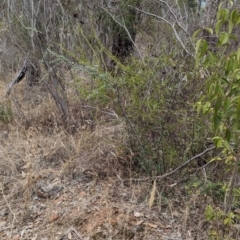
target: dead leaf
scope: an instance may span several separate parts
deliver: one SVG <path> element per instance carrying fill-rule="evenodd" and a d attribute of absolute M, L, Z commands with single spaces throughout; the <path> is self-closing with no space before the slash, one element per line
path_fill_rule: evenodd
<path fill-rule="evenodd" d="M 53 214 L 49 217 L 49 220 L 52 222 L 56 221 L 59 217 L 60 216 L 56 213 L 55 213 Z"/>
<path fill-rule="evenodd" d="M 22 167 L 23 169 L 27 169 L 31 168 L 31 162 L 29 162 Z"/>
<path fill-rule="evenodd" d="M 172 215 L 176 217 L 180 217 L 178 216 L 180 215 L 176 210 L 172 212 Z"/>
<path fill-rule="evenodd" d="M 175 183 L 169 185 L 169 187 L 173 187 L 177 185 L 176 181 Z"/>
<path fill-rule="evenodd" d="M 68 234 L 68 239 L 72 239 L 72 235 L 70 231 Z"/>
<path fill-rule="evenodd" d="M 6 221 L 0 221 L 0 227 L 4 226 L 6 223 Z"/>
<path fill-rule="evenodd" d="M 88 194 L 84 191 L 82 191 L 79 193 L 79 197 L 81 197 L 81 198 L 86 196 Z"/>
<path fill-rule="evenodd" d="M 137 212 L 135 212 L 133 213 L 135 217 L 143 217 L 144 215 L 144 214 Z"/>
<path fill-rule="evenodd" d="M 156 221 L 158 222 L 153 222 L 153 224 L 154 224 L 161 228 L 165 228 L 165 225 L 161 222 Z"/>
<path fill-rule="evenodd" d="M 139 221 L 138 221 L 134 224 L 137 226 L 141 225 L 144 221 L 145 220 L 141 220 Z"/>
<path fill-rule="evenodd" d="M 153 204 L 155 199 L 156 189 L 156 180 L 155 178 L 152 190 L 150 195 L 149 204 L 149 208 L 151 208 Z"/>
<path fill-rule="evenodd" d="M 151 223 L 147 223 L 148 226 L 155 229 L 159 226 L 158 225 Z"/>
<path fill-rule="evenodd" d="M 150 214 L 145 214 L 144 217 L 150 219 L 151 219 L 152 215 Z"/>
<path fill-rule="evenodd" d="M 177 232 L 177 236 L 180 238 L 182 235 L 180 232 Z"/>
<path fill-rule="evenodd" d="M 85 123 L 81 128 L 83 129 L 81 130 L 86 130 L 87 129 L 87 125 Z"/>
<path fill-rule="evenodd" d="M 202 79 L 206 76 L 205 75 L 203 68 L 202 68 L 199 70 L 200 74 L 200 78 Z"/>
<path fill-rule="evenodd" d="M 13 240 L 17 240 L 20 239 L 20 235 L 16 235 L 12 237 Z"/>
<path fill-rule="evenodd" d="M 22 178 L 25 178 L 27 174 L 26 173 L 22 171 L 21 174 L 22 174 Z"/>

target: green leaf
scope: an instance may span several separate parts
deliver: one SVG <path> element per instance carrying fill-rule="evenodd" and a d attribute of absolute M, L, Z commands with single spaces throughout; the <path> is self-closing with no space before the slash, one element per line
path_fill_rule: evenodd
<path fill-rule="evenodd" d="M 203 64 L 205 68 L 208 68 L 212 63 L 212 62 L 210 57 L 206 57 L 204 60 Z"/>
<path fill-rule="evenodd" d="M 221 2 L 218 7 L 218 10 L 221 11 L 222 5 L 226 2 Z"/>
<path fill-rule="evenodd" d="M 195 31 L 192 37 L 192 38 L 194 41 L 197 36 L 202 30 L 203 29 L 199 29 Z"/>
<path fill-rule="evenodd" d="M 199 114 L 202 108 L 202 102 L 197 102 L 195 106 L 197 107 L 197 113 Z"/>
<path fill-rule="evenodd" d="M 240 129 L 240 97 L 239 95 L 238 99 L 236 111 L 236 118 L 237 128 Z"/>
<path fill-rule="evenodd" d="M 240 79 L 240 69 L 235 69 L 232 75 L 233 80 L 235 77 L 237 80 Z"/>
<path fill-rule="evenodd" d="M 206 102 L 203 106 L 202 110 L 203 114 L 205 114 L 210 110 L 211 104 L 210 102 Z"/>
<path fill-rule="evenodd" d="M 219 40 L 220 45 L 223 45 L 227 43 L 229 39 L 229 34 L 225 32 L 224 32 L 222 33 L 221 34 Z"/>
<path fill-rule="evenodd" d="M 218 112 L 222 104 L 222 97 L 223 96 L 219 95 L 216 101 L 214 109 L 216 114 Z"/>
<path fill-rule="evenodd" d="M 228 20 L 228 32 L 230 35 L 233 29 L 233 22 L 230 20 Z"/>
<path fill-rule="evenodd" d="M 232 8 L 233 4 L 233 1 L 229 0 L 228 1 L 229 6 L 230 4 L 230 8 Z"/>
<path fill-rule="evenodd" d="M 225 68 L 225 75 L 229 75 L 229 74 L 232 69 L 232 63 L 231 59 L 227 58 L 225 61 L 224 70 Z"/>
<path fill-rule="evenodd" d="M 224 220 L 224 225 L 229 225 L 230 224 L 230 220 L 231 219 L 227 218 L 225 219 Z"/>
<path fill-rule="evenodd" d="M 211 95 L 214 93 L 215 89 L 215 83 L 212 82 L 209 87 L 208 90 L 208 94 Z"/>
<path fill-rule="evenodd" d="M 232 11 L 230 15 L 230 19 L 235 25 L 238 19 L 238 13 L 237 9 L 236 9 Z"/>
<path fill-rule="evenodd" d="M 225 9 L 227 8 L 220 10 L 222 11 L 221 15 L 224 22 L 228 19 L 229 15 L 229 9 Z"/>
<path fill-rule="evenodd" d="M 204 30 L 205 30 L 211 34 L 212 36 L 213 34 L 213 30 L 210 28 L 204 28 Z"/>
<path fill-rule="evenodd" d="M 217 81 L 215 84 L 215 87 L 214 92 L 212 98 L 213 96 L 212 100 L 214 100 L 218 97 L 219 91 L 219 85 Z M 216 82 L 216 79 L 215 80 Z"/>
<path fill-rule="evenodd" d="M 217 136 L 213 138 L 214 145 L 218 148 L 222 147 L 223 145 L 223 141 L 221 137 Z"/>
<path fill-rule="evenodd" d="M 209 221 L 213 220 L 215 216 L 215 212 L 211 205 L 208 205 L 205 210 L 205 216 L 207 221 Z"/>
<path fill-rule="evenodd" d="M 209 50 L 208 55 L 209 53 L 209 57 L 211 61 L 212 65 L 214 65 L 216 61 L 219 62 L 219 58 L 218 60 L 215 55 L 211 52 Z"/>
<path fill-rule="evenodd" d="M 237 60 L 239 64 L 240 58 L 240 48 L 238 48 L 237 53 Z"/>
<path fill-rule="evenodd" d="M 204 55 L 208 48 L 208 43 L 204 40 L 202 43 L 201 55 Z"/>
<path fill-rule="evenodd" d="M 224 220 L 224 225 L 229 225 L 233 223 L 235 216 L 233 212 L 230 212 Z"/>
<path fill-rule="evenodd" d="M 199 50 L 200 47 L 203 40 L 204 39 L 199 39 L 196 44 L 196 54 L 198 54 Z"/>
<path fill-rule="evenodd" d="M 220 124 L 222 120 L 221 116 L 219 116 L 216 112 L 213 117 L 214 129 L 215 133 L 219 128 Z"/>
<path fill-rule="evenodd" d="M 221 27 L 223 23 L 223 22 L 224 21 L 220 20 L 216 23 L 215 27 L 215 31 L 217 35 L 218 35 Z"/>
<path fill-rule="evenodd" d="M 223 83 L 224 85 L 224 83 L 228 85 L 229 85 L 229 81 L 225 78 L 223 78 L 225 77 L 221 78 L 221 83 Z"/>
<path fill-rule="evenodd" d="M 227 111 L 230 105 L 230 101 L 228 97 L 226 99 L 225 97 L 223 104 L 223 108 L 224 112 L 228 112 Z"/>
<path fill-rule="evenodd" d="M 207 40 L 201 39 L 199 39 L 196 44 L 196 65 L 198 66 L 199 63 L 201 58 L 204 54 L 206 51 L 208 47 L 208 45 L 206 41 Z"/>
<path fill-rule="evenodd" d="M 229 142 L 231 138 L 231 130 L 230 132 L 229 128 L 227 128 L 225 134 L 225 139 Z"/>
<path fill-rule="evenodd" d="M 232 151 L 232 149 L 228 141 L 223 141 L 223 144 L 228 151 Z"/>
<path fill-rule="evenodd" d="M 228 19 L 229 15 L 229 10 L 225 8 L 221 9 L 220 9 L 217 14 L 217 20 L 223 19 L 221 20 L 224 22 Z"/>
<path fill-rule="evenodd" d="M 220 20 L 222 14 L 221 7 L 222 3 L 220 3 L 218 9 L 217 16 L 217 20 Z"/>
<path fill-rule="evenodd" d="M 237 18 L 236 23 L 237 26 L 240 22 L 240 14 Z"/>

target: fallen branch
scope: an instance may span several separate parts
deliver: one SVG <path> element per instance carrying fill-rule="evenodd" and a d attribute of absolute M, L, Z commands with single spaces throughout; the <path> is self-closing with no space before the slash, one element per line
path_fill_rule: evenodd
<path fill-rule="evenodd" d="M 5 96 L 6 97 L 8 97 L 10 95 L 11 89 L 14 85 L 18 83 L 24 78 L 27 71 L 27 59 L 24 63 L 24 64 L 21 70 L 15 79 L 11 82 L 9 84 L 6 91 Z"/>
<path fill-rule="evenodd" d="M 217 147 L 213 146 L 211 147 L 206 149 L 206 150 L 199 154 L 191 158 L 178 167 L 172 171 L 163 175 L 157 176 L 156 179 L 162 179 L 173 174 L 174 173 L 185 166 L 190 162 L 194 160 L 208 152 L 211 151 Z"/>

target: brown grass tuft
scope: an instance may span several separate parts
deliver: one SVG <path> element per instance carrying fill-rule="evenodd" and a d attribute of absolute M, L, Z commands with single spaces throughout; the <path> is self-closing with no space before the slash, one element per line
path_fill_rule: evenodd
<path fill-rule="evenodd" d="M 77 178 L 82 175 L 83 172 L 90 171 L 94 175 L 102 178 L 103 177 L 112 176 L 118 174 L 122 175 L 123 167 L 123 162 L 120 162 L 119 157 L 124 155 L 124 148 L 126 147 L 128 139 L 125 123 L 120 120 L 118 120 L 115 122 L 101 124 L 97 124 L 93 132 L 82 132 L 77 136 L 74 137 L 78 139 L 78 143 L 76 146 L 77 150 L 77 154 L 66 162 L 64 168 L 64 174 L 70 175 L 74 178 Z"/>

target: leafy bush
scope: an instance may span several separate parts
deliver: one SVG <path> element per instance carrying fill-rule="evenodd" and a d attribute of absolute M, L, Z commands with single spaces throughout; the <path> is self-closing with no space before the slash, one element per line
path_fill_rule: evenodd
<path fill-rule="evenodd" d="M 233 2 L 230 1 L 226 4 L 222 2 L 219 6 L 217 16 L 217 21 L 215 25 L 215 29 L 205 28 L 207 29 L 200 29 L 195 32 L 194 37 L 198 35 L 202 31 L 208 31 L 211 35 L 215 34 L 216 42 L 214 48 L 211 48 L 209 43 L 206 39 L 201 38 L 197 41 L 196 48 L 196 63 L 207 78 L 205 85 L 206 88 L 201 100 L 197 104 L 198 112 L 212 116 L 211 121 L 214 132 L 214 142 L 216 146 L 222 150 L 222 158 L 232 172 L 232 175 L 228 185 L 222 185 L 225 189 L 224 211 L 220 210 L 219 211 L 213 210 L 212 206 L 206 207 L 206 219 L 214 223 L 215 220 L 223 221 L 223 226 L 231 226 L 234 222 L 235 215 L 232 211 L 233 206 L 238 197 L 238 190 L 236 186 L 236 181 L 239 170 L 238 167 L 240 162 L 239 147 L 240 140 L 239 136 L 240 128 L 240 53 L 240 48 L 235 44 L 236 38 L 234 31 L 240 27 L 240 15 L 239 10 L 233 8 Z M 223 231 L 219 231 L 219 224 L 211 228 L 211 232 L 215 234 L 217 238 L 222 237 L 226 238 L 227 233 Z M 211 237 L 209 239 L 217 239 Z"/>
<path fill-rule="evenodd" d="M 101 71 L 98 66 L 94 67 L 84 67 L 84 71 L 87 75 L 86 78 L 79 78 L 75 79 L 81 96 L 86 101 L 101 108 L 110 108 L 115 110 L 118 115 L 126 120 L 131 138 L 130 139 L 130 147 L 134 154 L 134 163 L 147 173 L 154 176 L 165 172 L 170 168 L 175 167 L 184 161 L 198 151 L 201 144 L 197 139 L 203 139 L 203 134 L 206 134 L 207 128 L 196 118 L 193 107 L 199 85 L 191 81 L 195 76 L 194 72 L 186 71 L 191 64 L 186 59 L 180 66 L 177 57 L 163 54 L 157 58 L 152 57 L 145 61 L 143 61 L 132 58 L 124 65 L 117 61 L 116 73 L 112 74 Z"/>

